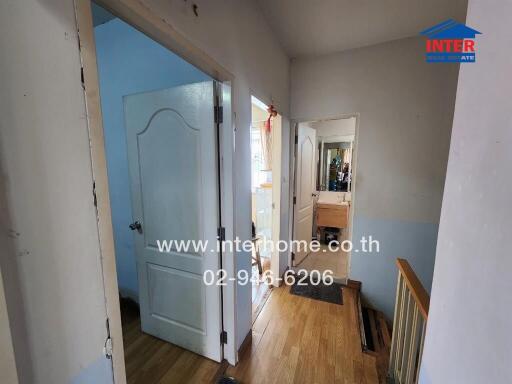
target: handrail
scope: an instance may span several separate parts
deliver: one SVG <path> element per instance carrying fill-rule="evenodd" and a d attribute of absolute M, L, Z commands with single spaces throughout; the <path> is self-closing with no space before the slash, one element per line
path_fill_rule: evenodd
<path fill-rule="evenodd" d="M 388 374 L 389 382 L 399 384 L 417 384 L 419 379 L 419 373 L 423 351 L 424 342 L 429 309 L 429 296 L 408 262 L 404 259 L 397 259 L 396 264 L 398 268 L 398 276 L 392 341 Z"/>
<path fill-rule="evenodd" d="M 409 289 L 412 295 L 415 300 L 419 310 L 424 319 L 427 320 L 428 316 L 430 299 L 429 295 L 423 286 L 407 260 L 399 258 L 396 259 L 396 264 L 402 274 Z"/>

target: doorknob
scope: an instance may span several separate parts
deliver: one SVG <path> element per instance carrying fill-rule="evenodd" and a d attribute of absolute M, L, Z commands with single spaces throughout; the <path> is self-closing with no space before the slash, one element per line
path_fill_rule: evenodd
<path fill-rule="evenodd" d="M 140 222 L 139 221 L 135 221 L 129 225 L 129 228 L 132 230 L 136 230 L 140 233 L 142 233 L 142 226 Z"/>

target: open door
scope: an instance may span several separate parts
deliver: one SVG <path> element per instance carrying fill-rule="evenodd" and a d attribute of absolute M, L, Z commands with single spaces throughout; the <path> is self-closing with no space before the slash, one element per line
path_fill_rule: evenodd
<path fill-rule="evenodd" d="M 298 124 L 298 130 L 297 152 L 296 163 L 296 191 L 295 189 L 296 202 L 294 208 L 294 240 L 304 242 L 302 241 L 311 242 L 312 238 L 313 214 L 314 198 L 316 189 L 315 186 L 315 160 L 316 130 L 304 124 Z M 307 251 L 301 245 L 295 252 L 294 266 L 298 265 L 307 255 Z"/>
<path fill-rule="evenodd" d="M 221 295 L 220 286 L 203 284 L 203 274 L 205 270 L 217 271 L 220 267 L 219 255 L 216 248 L 219 213 L 216 126 L 214 119 L 214 81 L 179 86 L 154 92 L 125 96 L 124 102 L 134 223 L 130 226 L 135 237 L 142 331 L 217 361 L 222 360 L 222 350 L 219 336 L 222 330 L 221 313 Z M 159 249 L 157 241 L 163 240 L 184 241 L 207 241 L 206 249 L 178 249 L 174 243 L 168 251 Z"/>

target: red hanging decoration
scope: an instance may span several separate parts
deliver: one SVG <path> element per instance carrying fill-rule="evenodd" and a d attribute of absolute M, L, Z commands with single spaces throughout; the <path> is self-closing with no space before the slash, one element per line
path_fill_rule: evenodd
<path fill-rule="evenodd" d="M 263 160 L 263 169 L 261 170 L 268 171 L 272 170 L 272 123 L 272 118 L 277 116 L 277 111 L 272 104 L 266 109 L 269 115 L 268 119 L 264 123 L 263 127 L 261 130 L 261 140 Z"/>
<path fill-rule="evenodd" d="M 269 116 L 264 126 L 266 130 L 270 133 L 271 131 L 271 118 L 277 116 L 277 111 L 272 103 L 267 109 L 267 111 L 269 114 Z"/>

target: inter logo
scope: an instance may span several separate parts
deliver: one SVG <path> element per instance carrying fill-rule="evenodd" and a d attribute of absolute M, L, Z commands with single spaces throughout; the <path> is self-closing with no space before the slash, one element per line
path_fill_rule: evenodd
<path fill-rule="evenodd" d="M 427 29 L 423 30 L 420 34 L 427 37 L 426 44 L 426 62 L 454 62 L 467 63 L 475 62 L 476 58 L 475 36 L 481 32 L 450 19 Z"/>

